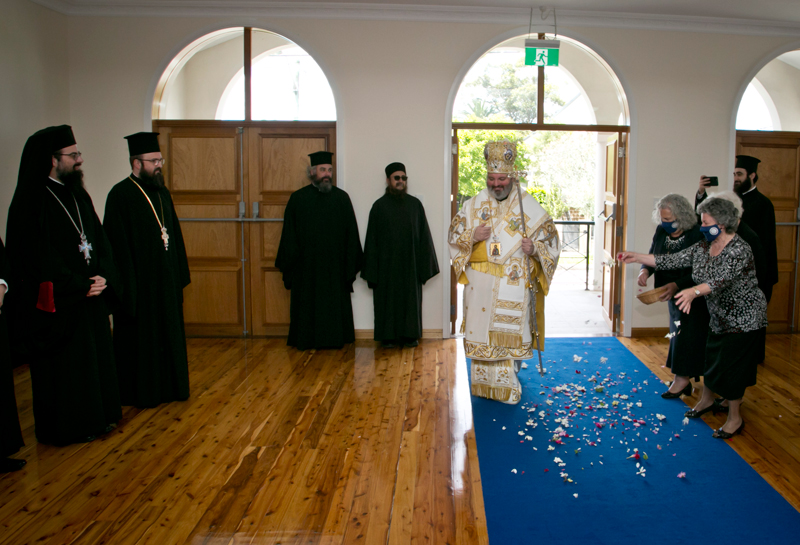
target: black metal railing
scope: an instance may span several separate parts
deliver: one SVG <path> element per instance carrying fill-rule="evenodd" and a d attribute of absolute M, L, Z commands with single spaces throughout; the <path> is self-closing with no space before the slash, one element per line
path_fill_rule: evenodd
<path fill-rule="evenodd" d="M 561 243 L 561 258 L 559 261 L 558 269 L 568 271 L 573 270 L 585 263 L 585 291 L 589 290 L 590 257 L 591 253 L 591 244 L 595 222 L 591 220 L 553 220 L 558 230 Z M 565 260 L 564 257 L 581 257 L 577 262 L 573 262 L 571 259 Z"/>

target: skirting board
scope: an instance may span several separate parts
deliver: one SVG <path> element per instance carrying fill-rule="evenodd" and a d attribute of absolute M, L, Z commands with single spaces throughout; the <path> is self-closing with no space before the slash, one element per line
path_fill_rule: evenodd
<path fill-rule="evenodd" d="M 443 330 L 435 329 L 423 329 L 422 336 L 423 339 L 438 339 L 449 338 L 449 334 L 446 336 L 443 335 Z M 355 339 L 374 339 L 374 329 L 355 329 Z"/>
<path fill-rule="evenodd" d="M 669 327 L 658 327 L 656 328 L 632 328 L 631 333 L 631 338 L 650 337 L 665 337 L 669 332 Z"/>

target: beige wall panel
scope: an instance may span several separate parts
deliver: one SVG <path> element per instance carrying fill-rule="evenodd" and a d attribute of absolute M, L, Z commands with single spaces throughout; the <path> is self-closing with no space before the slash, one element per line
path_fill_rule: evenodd
<path fill-rule="evenodd" d="M 236 151 L 236 141 L 232 138 L 206 138 L 196 137 L 188 138 L 172 136 L 171 140 L 173 161 L 171 165 L 171 179 L 173 191 L 177 193 L 182 192 L 203 192 L 207 191 L 222 192 L 235 192 L 239 190 L 236 178 L 237 168 Z"/>
<path fill-rule="evenodd" d="M 265 323 L 273 325 L 278 324 L 288 324 L 290 320 L 290 290 L 285 289 L 282 278 L 281 272 L 276 270 L 262 270 L 264 291 L 265 309 Z"/>
<path fill-rule="evenodd" d="M 235 325 L 241 322 L 238 310 L 238 303 L 241 297 L 241 271 L 233 268 L 222 268 L 216 269 L 212 266 L 196 267 L 192 268 L 192 282 L 184 291 L 184 312 L 186 324 L 229 325 Z"/>
<path fill-rule="evenodd" d="M 294 191 L 303 187 L 309 183 L 306 174 L 306 169 L 309 164 L 308 154 L 326 149 L 326 142 L 324 138 L 299 138 L 295 136 L 288 137 L 258 136 L 261 140 L 259 148 L 261 155 L 260 192 L 277 191 Z"/>

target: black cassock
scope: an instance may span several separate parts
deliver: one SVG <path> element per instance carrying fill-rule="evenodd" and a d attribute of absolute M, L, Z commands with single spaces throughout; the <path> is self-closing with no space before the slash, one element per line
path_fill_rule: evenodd
<path fill-rule="evenodd" d="M 161 403 L 187 399 L 189 395 L 188 365 L 183 316 L 183 290 L 190 282 L 190 274 L 182 235 L 169 190 L 131 176 L 147 194 L 154 208 L 131 179 L 126 179 L 114 186 L 107 198 L 104 219 L 104 227 L 111 243 L 123 287 L 121 300 L 114 304 L 114 344 L 122 404 L 140 407 L 154 407 Z M 165 250 L 161 230 L 153 208 L 167 230 L 169 247 Z"/>
<path fill-rule="evenodd" d="M 109 244 L 89 196 L 84 189 L 71 190 L 50 178 L 39 181 L 32 199 L 14 199 L 9 210 L 7 230 L 7 252 L 12 271 L 12 286 L 7 295 L 12 346 L 15 356 L 30 364 L 36 437 L 40 443 L 67 444 L 101 432 L 122 417 L 106 298 L 110 291 L 120 288 Z M 90 278 L 97 275 L 105 277 L 108 287 L 100 296 L 86 297 L 92 283 Z M 92 245 L 88 264 L 79 248 L 81 244 L 80 235 L 70 218 L 80 227 L 82 221 L 88 243 Z M 47 188 L 53 191 L 67 210 L 69 215 Z"/>
<path fill-rule="evenodd" d="M 19 422 L 14 388 L 12 364 L 10 354 L 6 320 L 7 312 L 4 306 L 0 311 L 0 458 L 8 457 L 18 451 L 23 445 L 23 441 Z M 0 279 L 9 282 L 9 269 L 2 240 L 0 240 Z"/>
<path fill-rule="evenodd" d="M 411 195 L 393 195 L 387 190 L 386 194 L 374 203 L 370 213 L 364 250 L 365 262 L 361 275 L 373 290 L 374 318 L 374 340 L 387 341 L 407 339 L 419 339 L 422 334 L 421 306 L 422 302 L 422 284 L 440 272 L 432 239 L 422 203 Z"/>
<path fill-rule="evenodd" d="M 302 350 L 316 348 L 337 348 L 354 341 L 354 328 L 351 299 L 352 285 L 362 264 L 362 252 L 355 215 L 349 196 L 341 189 L 333 186 L 329 193 L 322 193 L 312 184 L 292 193 L 285 210 L 283 229 L 275 265 L 282 272 L 285 287 L 291 290 L 290 325 L 287 344 Z"/>

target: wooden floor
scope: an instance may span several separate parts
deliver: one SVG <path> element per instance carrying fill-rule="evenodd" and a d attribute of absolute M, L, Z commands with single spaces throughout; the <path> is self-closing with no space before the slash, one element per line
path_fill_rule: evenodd
<path fill-rule="evenodd" d="M 27 446 L 18 454 L 29 461 L 24 471 L 0 476 L 0 544 L 50 543 L 55 544 L 297 544 L 301 543 L 458 544 L 488 543 L 464 357 L 458 340 L 424 341 L 418 349 L 384 350 L 365 340 L 340 351 L 300 352 L 285 347 L 283 340 L 193 339 L 189 342 L 192 390 L 191 400 L 146 410 L 127 408 L 117 430 L 91 443 L 60 448 L 38 445 L 34 439 L 29 373 L 22 367 L 15 374 L 20 415 Z M 729 443 L 796 507 L 800 509 L 800 371 L 800 335 L 769 337 L 767 365 L 759 370 L 759 386 L 749 389 L 742 409 L 748 428 Z M 620 339 L 660 377 L 667 347 L 665 339 Z M 705 417 L 713 427 L 722 423 L 717 417 Z"/>

